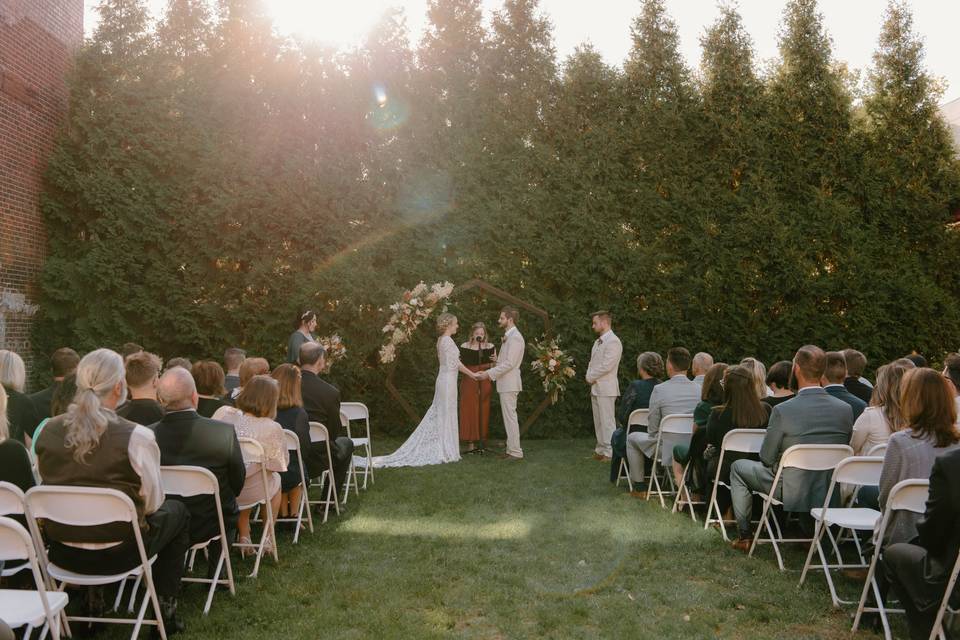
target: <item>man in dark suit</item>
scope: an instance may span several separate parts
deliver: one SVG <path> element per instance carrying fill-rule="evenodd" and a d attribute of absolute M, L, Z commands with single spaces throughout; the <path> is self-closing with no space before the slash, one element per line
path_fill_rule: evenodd
<path fill-rule="evenodd" d="M 35 406 L 38 422 L 51 417 L 51 407 L 53 396 L 65 377 L 75 372 L 80 359 L 79 355 L 71 348 L 65 347 L 56 350 L 51 357 L 51 363 L 53 379 L 53 383 L 44 389 L 28 396 Z"/>
<path fill-rule="evenodd" d="M 193 377 L 186 369 L 175 367 L 165 372 L 159 381 L 158 393 L 166 408 L 166 413 L 160 421 L 151 425 L 161 453 L 161 465 L 186 465 L 202 467 L 211 471 L 217 478 L 227 537 L 232 540 L 239 512 L 236 499 L 243 486 L 245 478 L 245 467 L 235 430 L 232 425 L 199 416 L 196 411 L 199 399 Z M 210 496 L 195 496 L 179 499 L 187 505 L 190 515 L 190 539 L 192 544 L 206 541 L 219 533 L 215 502 Z M 219 555 L 219 545 L 214 543 L 211 550 L 212 570 Z"/>
<path fill-rule="evenodd" d="M 873 391 L 873 387 L 863 376 L 867 361 L 863 353 L 853 349 L 844 349 L 843 353 L 846 363 L 847 373 L 843 383 L 846 390 L 869 405 Z"/>
<path fill-rule="evenodd" d="M 929 496 L 924 516 L 917 526 L 918 536 L 909 543 L 894 543 L 884 549 L 882 559 L 884 572 L 898 594 L 906 612 L 911 638 L 926 640 L 930 635 L 943 594 L 960 547 L 960 450 L 953 450 L 935 458 L 930 480 Z"/>
<path fill-rule="evenodd" d="M 843 352 L 826 352 L 826 367 L 821 382 L 825 391 L 832 396 L 847 403 L 852 408 L 854 421 L 860 416 L 868 404 L 847 390 L 844 383 L 848 376 L 845 356 Z"/>
<path fill-rule="evenodd" d="M 321 422 L 327 429 L 329 434 L 334 473 L 335 486 L 338 496 L 342 496 L 343 489 L 353 454 L 354 446 L 350 438 L 346 437 L 340 419 L 340 393 L 338 389 L 320 378 L 318 374 L 325 368 L 325 349 L 316 342 L 303 343 L 300 349 L 300 360 L 302 372 L 301 386 L 303 406 L 311 422 Z M 328 466 L 324 443 L 315 443 L 308 454 L 307 467 L 317 475 Z"/>
<path fill-rule="evenodd" d="M 773 407 L 769 423 L 760 451 L 760 460 L 736 460 L 731 467 L 731 495 L 739 536 L 732 546 L 746 552 L 751 544 L 752 491 L 770 491 L 776 469 L 784 452 L 795 444 L 849 444 L 854 419 L 849 404 L 830 396 L 819 384 L 826 367 L 826 354 L 818 347 L 809 344 L 797 351 L 793 363 L 793 375 L 799 387 L 796 397 Z M 782 476 L 776 497 L 782 500 L 786 511 L 809 513 L 810 508 L 823 505 L 831 473 L 788 470 Z"/>

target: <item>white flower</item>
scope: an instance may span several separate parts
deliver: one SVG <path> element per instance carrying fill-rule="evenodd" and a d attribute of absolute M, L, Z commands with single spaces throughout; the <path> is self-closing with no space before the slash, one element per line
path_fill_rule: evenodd
<path fill-rule="evenodd" d="M 549 366 L 550 370 L 554 370 L 558 363 L 556 359 L 552 358 L 549 361 Z"/>

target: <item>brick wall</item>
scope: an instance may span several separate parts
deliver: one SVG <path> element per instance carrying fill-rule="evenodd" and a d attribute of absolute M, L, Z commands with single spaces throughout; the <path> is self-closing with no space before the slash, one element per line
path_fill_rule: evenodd
<path fill-rule="evenodd" d="M 39 194 L 45 164 L 66 109 L 67 94 L 65 80 L 72 55 L 83 39 L 83 0 L 0 0 L 0 348 L 12 349 L 22 355 L 30 368 L 33 358 L 30 346 L 30 321 L 36 310 L 36 287 L 45 252 L 45 235 L 39 207 Z"/>

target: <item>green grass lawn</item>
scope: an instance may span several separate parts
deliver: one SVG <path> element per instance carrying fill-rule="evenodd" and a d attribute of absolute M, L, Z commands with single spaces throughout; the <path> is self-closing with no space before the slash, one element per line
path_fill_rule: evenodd
<path fill-rule="evenodd" d="M 460 463 L 415 469 L 379 470 L 376 485 L 349 500 L 348 513 L 305 535 L 297 547 L 289 543 L 289 534 L 281 536 L 279 567 L 266 559 L 258 580 L 241 579 L 236 599 L 220 592 L 207 619 L 200 617 L 201 587 L 189 586 L 183 597 L 188 637 L 253 639 L 272 638 L 714 638 L 850 638 L 851 610 L 833 611 L 822 574 L 798 589 L 799 571 L 779 573 L 769 547 L 752 560 L 727 548 L 717 531 L 705 531 L 686 516 L 672 515 L 653 502 L 641 502 L 607 482 L 608 466 L 589 459 L 592 445 L 587 440 L 525 441 L 526 461 L 514 463 L 487 457 L 469 457 Z M 803 563 L 799 551 L 788 558 L 795 569 Z M 397 442 L 381 442 L 377 452 L 393 450 Z M 236 561 L 238 575 L 250 565 Z M 874 638 L 863 631 L 855 637 Z"/>

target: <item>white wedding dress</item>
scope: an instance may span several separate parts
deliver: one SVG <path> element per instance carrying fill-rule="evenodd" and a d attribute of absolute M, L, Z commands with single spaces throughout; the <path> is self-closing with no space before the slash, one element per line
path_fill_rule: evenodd
<path fill-rule="evenodd" d="M 460 461 L 459 441 L 458 398 L 459 349 L 451 337 L 444 336 L 437 342 L 439 369 L 435 385 L 435 392 L 433 402 L 419 425 L 399 449 L 387 456 L 373 457 L 374 468 L 389 467 L 421 466 Z"/>

